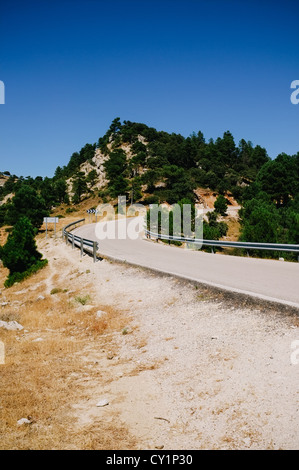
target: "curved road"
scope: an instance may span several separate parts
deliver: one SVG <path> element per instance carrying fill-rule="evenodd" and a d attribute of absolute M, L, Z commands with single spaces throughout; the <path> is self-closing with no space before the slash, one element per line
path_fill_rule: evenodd
<path fill-rule="evenodd" d="M 299 308 L 299 263 L 295 263 L 261 259 L 214 254 L 179 248 L 146 240 L 138 228 L 134 230 L 138 218 L 85 225 L 76 229 L 73 233 L 87 239 L 98 241 L 99 245 L 99 254 L 121 261 L 126 261 L 130 263 L 164 272 L 230 291 L 237 292 L 260 298 L 265 300 L 277 302 Z M 135 241 L 129 238 L 123 239 L 111 239 L 111 233 L 121 227 L 125 233 L 127 226 L 135 236 Z M 108 229 L 110 233 L 110 238 L 99 239 L 99 235 Z"/>

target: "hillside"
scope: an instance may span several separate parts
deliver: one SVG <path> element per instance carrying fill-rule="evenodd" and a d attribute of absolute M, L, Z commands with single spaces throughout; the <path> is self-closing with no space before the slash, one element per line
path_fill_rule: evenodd
<path fill-rule="evenodd" d="M 66 165 L 57 167 L 53 178 L 4 176 L 0 188 L 0 226 L 14 224 L 17 213 L 26 213 L 26 208 L 16 209 L 9 199 L 22 188 L 30 188 L 36 192 L 38 198 L 36 207 L 45 214 L 53 213 L 64 216 L 91 208 L 102 202 L 116 204 L 118 195 L 126 195 L 128 203 L 152 204 L 199 203 L 207 210 L 214 210 L 214 205 L 219 196 L 224 197 L 228 216 L 219 212 L 217 217 L 206 217 L 204 228 L 204 238 L 215 239 L 226 237 L 233 240 L 299 243 L 299 154 L 291 156 L 284 154 L 278 155 L 273 161 L 268 157 L 266 149 L 243 139 L 237 144 L 228 130 L 220 138 L 206 140 L 201 130 L 186 137 L 178 134 L 159 131 L 144 124 L 127 121 L 122 122 L 116 117 L 105 134 L 92 144 L 88 143 L 78 152 L 73 153 Z"/>

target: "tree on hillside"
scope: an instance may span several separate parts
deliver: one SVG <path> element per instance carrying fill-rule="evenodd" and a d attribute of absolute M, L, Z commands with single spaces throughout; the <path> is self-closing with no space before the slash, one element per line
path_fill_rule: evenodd
<path fill-rule="evenodd" d="M 226 198 L 221 194 L 220 194 L 215 201 L 214 205 L 215 211 L 215 212 L 221 214 L 219 215 L 226 216 L 227 214 L 227 210 L 228 204 Z"/>
<path fill-rule="evenodd" d="M 232 166 L 235 162 L 237 158 L 237 149 L 232 134 L 228 131 L 227 131 L 223 134 L 223 138 L 218 138 L 215 143 L 216 147 L 216 149 L 219 153 L 222 164 L 226 164 Z"/>
<path fill-rule="evenodd" d="M 163 167 L 163 176 L 166 180 L 166 200 L 169 204 L 173 204 L 183 199 L 188 199 L 192 202 L 194 202 L 195 196 L 193 192 L 194 184 L 189 175 L 183 168 L 178 167 L 174 165 L 170 165 Z"/>
<path fill-rule="evenodd" d="M 88 174 L 86 178 L 86 181 L 88 185 L 89 189 L 90 189 L 94 186 L 96 182 L 98 177 L 97 172 L 95 169 L 92 169 Z"/>
<path fill-rule="evenodd" d="M 50 211 L 52 208 L 57 202 L 57 197 L 55 189 L 55 183 L 54 185 L 52 179 L 45 177 L 43 181 L 39 184 L 40 188 L 38 188 L 38 192 L 45 202 L 46 208 Z"/>
<path fill-rule="evenodd" d="M 69 203 L 69 199 L 67 191 L 67 184 L 65 180 L 63 179 L 57 179 L 54 184 L 55 194 L 56 198 L 59 203 Z"/>
<path fill-rule="evenodd" d="M 82 195 L 88 191 L 85 174 L 82 172 L 78 171 L 73 178 L 72 191 L 74 194 L 73 195 L 72 201 L 75 205 L 81 201 Z"/>
<path fill-rule="evenodd" d="M 270 196 L 271 200 L 276 202 L 277 207 L 286 206 L 291 198 L 289 197 L 294 197 L 299 191 L 299 174 L 296 157 L 292 157 L 286 154 L 279 154 L 277 158 L 266 163 L 258 173 L 256 182 L 260 185 L 261 190 L 265 192 Z"/>
<path fill-rule="evenodd" d="M 108 178 L 108 186 L 109 194 L 114 198 L 123 195 L 127 192 L 129 188 L 128 181 L 126 178 L 127 169 L 127 161 L 125 152 L 121 149 L 117 149 L 110 153 L 109 158 L 104 164 L 107 180 Z"/>
<path fill-rule="evenodd" d="M 41 261 L 42 257 L 42 254 L 38 252 L 35 240 L 35 231 L 33 226 L 27 217 L 21 217 L 14 226 L 12 233 L 9 234 L 7 241 L 4 247 L 0 247 L 0 257 L 5 267 L 9 269 L 9 276 L 6 284 L 7 287 L 20 280 L 24 277 L 24 273 L 28 273 L 33 270 L 43 266 L 48 262 L 45 260 Z"/>
<path fill-rule="evenodd" d="M 46 206 L 44 199 L 38 194 L 36 190 L 27 184 L 23 184 L 12 199 L 11 203 L 7 204 L 7 210 L 5 220 L 6 225 L 15 225 L 18 220 L 22 217 L 27 217 L 32 223 L 33 227 L 38 228 L 43 224 L 44 217 L 48 216 L 49 212 Z"/>
<path fill-rule="evenodd" d="M 126 155 L 124 151 L 121 149 L 117 149 L 110 153 L 109 158 L 104 164 L 104 168 L 106 173 L 106 176 L 109 181 L 110 184 L 113 184 L 114 179 L 118 177 L 119 175 L 124 173 L 127 167 Z"/>
<path fill-rule="evenodd" d="M 266 194 L 262 193 L 256 197 L 246 202 L 240 212 L 242 226 L 240 240 L 248 242 L 255 242 L 276 243 L 278 242 L 279 228 L 279 214 L 274 204 L 269 199 Z"/>

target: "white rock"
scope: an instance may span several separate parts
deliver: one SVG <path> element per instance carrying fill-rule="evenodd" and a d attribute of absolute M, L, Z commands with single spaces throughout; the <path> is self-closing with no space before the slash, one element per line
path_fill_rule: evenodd
<path fill-rule="evenodd" d="M 106 312 L 101 310 L 98 310 L 96 313 L 96 317 L 98 318 L 102 318 L 105 314 L 106 316 Z"/>
<path fill-rule="evenodd" d="M 31 424 L 31 421 L 26 418 L 23 418 L 17 421 L 17 425 L 20 426 L 26 424 Z"/>
<path fill-rule="evenodd" d="M 243 440 L 245 445 L 248 447 L 251 445 L 251 439 L 250 438 L 246 438 Z"/>
<path fill-rule="evenodd" d="M 103 407 L 109 405 L 109 401 L 106 399 L 102 399 L 104 400 L 99 401 L 96 406 L 99 407 Z"/>
<path fill-rule="evenodd" d="M 37 301 L 41 300 L 45 300 L 45 297 L 41 295 L 40 294 L 37 298 Z"/>
<path fill-rule="evenodd" d="M 0 321 L 0 328 L 3 328 L 7 330 L 23 330 L 23 326 L 18 323 L 15 321 L 6 322 L 4 321 Z"/>

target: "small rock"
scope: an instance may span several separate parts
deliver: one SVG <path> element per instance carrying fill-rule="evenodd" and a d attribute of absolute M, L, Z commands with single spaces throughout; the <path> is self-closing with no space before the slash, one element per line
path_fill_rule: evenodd
<path fill-rule="evenodd" d="M 4 329 L 12 331 L 15 330 L 22 330 L 24 329 L 22 325 L 21 325 L 15 321 L 11 321 L 7 322 L 3 321 L 0 321 L 0 328 L 4 328 Z"/>
<path fill-rule="evenodd" d="M 157 445 L 156 444 L 155 449 L 159 450 L 162 450 L 164 447 L 164 445 Z"/>
<path fill-rule="evenodd" d="M 109 401 L 106 399 L 102 399 L 104 400 L 99 401 L 96 406 L 99 407 L 103 407 L 109 405 Z"/>
<path fill-rule="evenodd" d="M 20 426 L 27 424 L 31 424 L 31 421 L 30 420 L 26 418 L 23 418 L 17 421 L 17 425 Z"/>
<path fill-rule="evenodd" d="M 32 342 L 40 342 L 44 341 L 44 339 L 39 337 L 39 338 L 34 339 Z"/>
<path fill-rule="evenodd" d="M 219 339 L 218 336 L 212 336 L 211 338 L 212 340 L 216 340 Z"/>
<path fill-rule="evenodd" d="M 248 447 L 251 445 L 251 439 L 250 438 L 246 438 L 243 440 L 245 445 Z"/>
<path fill-rule="evenodd" d="M 41 295 L 37 297 L 37 301 L 44 300 L 45 300 L 45 297 Z"/>
<path fill-rule="evenodd" d="M 98 318 L 102 318 L 105 314 L 106 316 L 106 312 L 101 310 L 98 310 L 96 313 L 96 317 Z"/>
<path fill-rule="evenodd" d="M 8 304 L 8 302 L 3 302 L 2 301 L 1 306 L 7 306 Z"/>

